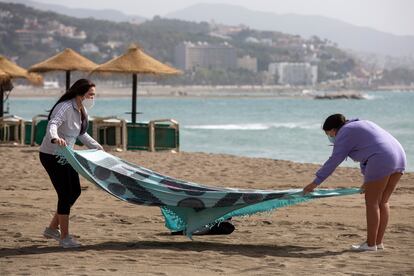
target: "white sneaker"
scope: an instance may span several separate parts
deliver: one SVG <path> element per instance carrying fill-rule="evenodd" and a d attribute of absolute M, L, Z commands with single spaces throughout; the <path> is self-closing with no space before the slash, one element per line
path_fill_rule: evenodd
<path fill-rule="evenodd" d="M 377 246 L 377 250 L 384 250 L 385 249 L 383 243 L 376 245 Z"/>
<path fill-rule="evenodd" d="M 60 239 L 59 244 L 64 248 L 74 248 L 79 247 L 82 245 L 76 241 L 72 236 L 69 235 L 63 239 Z"/>
<path fill-rule="evenodd" d="M 368 246 L 368 245 L 365 241 L 364 243 L 357 245 L 353 245 L 351 246 L 351 250 L 356 251 L 377 251 L 377 247 L 376 245 L 372 246 Z"/>
<path fill-rule="evenodd" d="M 54 239 L 58 241 L 60 240 L 60 231 L 59 229 L 55 229 L 48 227 L 46 227 L 43 233 L 43 236 L 46 238 L 50 238 Z"/>

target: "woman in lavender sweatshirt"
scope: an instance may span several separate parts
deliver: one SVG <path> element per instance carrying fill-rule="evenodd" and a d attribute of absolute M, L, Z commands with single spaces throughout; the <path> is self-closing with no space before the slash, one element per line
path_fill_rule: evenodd
<path fill-rule="evenodd" d="M 355 161 L 360 162 L 361 171 L 364 177 L 364 181 L 361 187 L 361 191 L 365 193 L 367 228 L 367 239 L 364 243 L 352 246 L 352 250 L 363 251 L 375 251 L 380 249 L 384 249 L 383 242 L 383 238 L 389 219 L 389 199 L 401 177 L 406 167 L 406 158 L 405 153 L 400 143 L 389 133 L 374 123 L 366 120 L 346 120 L 342 114 L 335 114 L 328 117 L 325 121 L 323 128 L 328 138 L 333 144 L 333 151 L 331 156 L 325 163 L 316 173 L 316 177 L 311 183 L 304 187 L 304 193 L 306 194 L 312 191 L 322 183 L 327 177 L 331 175 L 336 168 L 348 156 Z"/>

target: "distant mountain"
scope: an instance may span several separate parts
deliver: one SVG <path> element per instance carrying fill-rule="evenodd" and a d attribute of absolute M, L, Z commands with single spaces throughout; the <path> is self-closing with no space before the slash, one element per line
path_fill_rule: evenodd
<path fill-rule="evenodd" d="M 362 52 L 368 52 L 385 55 L 400 56 L 414 55 L 414 36 L 403 36 L 395 35 L 383 32 L 370 28 L 357 26 L 338 20 L 321 16 L 313 16 L 290 14 L 283 15 L 267 12 L 253 11 L 240 6 L 221 4 L 198 4 L 167 14 L 165 17 L 198 22 L 203 21 L 212 21 L 228 25 L 237 25 L 242 24 L 254 29 L 277 31 L 293 34 L 297 34 L 306 38 L 315 35 L 323 39 L 327 39 L 337 43 L 339 47 Z"/>
<path fill-rule="evenodd" d="M 116 10 L 108 9 L 92 9 L 70 8 L 62 5 L 42 3 L 29 0 L 0 0 L 0 2 L 11 3 L 16 3 L 23 4 L 35 8 L 39 10 L 48 11 L 52 11 L 61 14 L 78 18 L 91 18 L 103 20 L 107 20 L 117 22 L 132 22 L 139 23 L 147 20 L 146 18 L 138 15 L 128 15 Z"/>

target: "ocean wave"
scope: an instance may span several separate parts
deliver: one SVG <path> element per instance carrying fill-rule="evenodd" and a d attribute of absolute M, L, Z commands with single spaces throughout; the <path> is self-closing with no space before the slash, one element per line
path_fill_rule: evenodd
<path fill-rule="evenodd" d="M 248 124 L 232 124 L 210 125 L 192 125 L 184 126 L 185 129 L 190 129 L 211 130 L 267 130 L 273 128 L 277 128 L 300 129 L 316 129 L 320 128 L 320 124 L 296 123 L 252 123 Z"/>
<path fill-rule="evenodd" d="M 384 98 L 381 96 L 366 94 L 364 94 L 362 95 L 363 99 L 369 100 L 373 100 L 382 99 Z"/>

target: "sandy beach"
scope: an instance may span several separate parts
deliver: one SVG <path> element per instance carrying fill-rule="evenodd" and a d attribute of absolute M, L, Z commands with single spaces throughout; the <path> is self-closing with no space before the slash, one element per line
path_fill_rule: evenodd
<path fill-rule="evenodd" d="M 351 244 L 364 241 L 365 235 L 365 213 L 363 195 L 357 195 L 315 200 L 310 202 L 280 209 L 274 212 L 243 218 L 234 218 L 235 232 L 227 236 L 194 236 L 194 242 L 183 236 L 171 236 L 164 224 L 159 208 L 133 205 L 118 200 L 82 179 L 83 193 L 71 211 L 71 231 L 84 246 L 77 249 L 61 249 L 56 241 L 45 239 L 41 234 L 55 210 L 57 197 L 48 177 L 38 159 L 38 147 L 16 147 L 0 146 L 0 244 L 0 275 L 311 275 L 414 275 L 414 173 L 405 174 L 391 200 L 392 215 L 384 243 L 387 250 L 380 252 L 358 253 L 348 251 Z M 199 153 L 141 152 L 111 152 L 119 157 L 170 176 L 209 185 L 248 188 L 271 189 L 301 188 L 311 180 L 318 165 L 259 158 L 247 158 L 228 155 Z M 339 168 L 322 187 L 359 187 L 362 179 L 358 169 Z"/>

